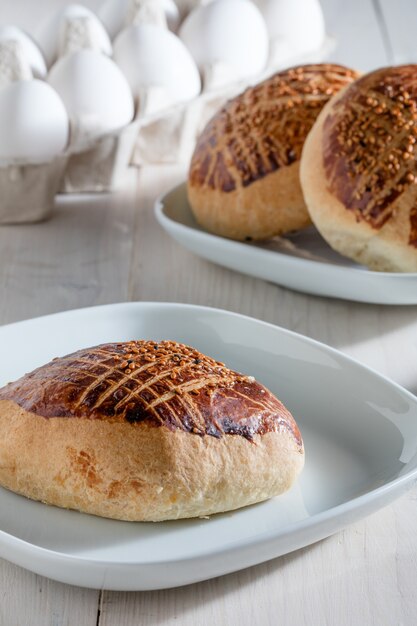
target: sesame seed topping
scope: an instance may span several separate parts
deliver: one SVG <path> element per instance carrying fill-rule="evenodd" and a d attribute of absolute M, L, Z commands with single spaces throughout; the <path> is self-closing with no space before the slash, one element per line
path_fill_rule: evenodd
<path fill-rule="evenodd" d="M 414 154 L 417 131 L 417 98 L 416 65 L 380 69 L 363 77 L 348 87 L 336 103 L 324 122 L 323 133 L 324 165 L 331 190 L 355 216 L 357 221 L 364 220 L 374 228 L 379 229 L 396 214 L 396 201 L 415 181 L 417 174 L 417 161 Z M 409 243 L 417 246 L 417 229 L 415 235 L 410 211 L 411 229 Z"/>
<path fill-rule="evenodd" d="M 190 184 L 230 192 L 240 185 L 245 187 L 274 171 L 299 160 L 305 139 L 322 108 L 333 95 L 356 78 L 356 73 L 344 67 L 331 64 L 303 65 L 279 72 L 260 84 L 249 88 L 242 94 L 227 103 L 208 124 L 199 139 L 190 167 Z"/>

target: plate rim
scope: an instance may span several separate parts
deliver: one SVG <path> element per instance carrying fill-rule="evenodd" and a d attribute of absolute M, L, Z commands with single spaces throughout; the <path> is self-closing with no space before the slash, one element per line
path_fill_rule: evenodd
<path fill-rule="evenodd" d="M 347 501 L 285 527 L 280 531 L 273 530 L 262 533 L 251 540 L 243 540 L 223 548 L 195 553 L 191 557 L 168 559 L 156 561 L 128 561 L 104 560 L 52 550 L 27 541 L 0 529 L 0 543 L 11 544 L 54 561 L 59 560 L 104 568 L 111 570 L 119 568 L 152 567 L 177 564 L 190 564 L 203 558 L 234 554 L 246 547 L 261 546 L 291 533 L 297 534 L 307 528 L 316 528 L 333 519 L 339 519 L 344 515 L 360 510 L 365 503 L 373 504 L 386 494 L 392 494 L 392 490 L 404 491 L 417 483 L 417 467 L 378 487 Z M 220 308 L 179 302 L 137 301 L 127 301 L 84 307 L 67 310 L 0 325 L 0 334 L 10 329 L 33 322 L 70 315 L 86 313 L 99 310 L 106 311 L 121 309 L 135 309 L 159 307 L 167 309 L 172 308 L 180 309 L 185 308 L 240 318 L 246 321 L 267 327 L 278 333 L 283 333 L 343 359 L 353 366 L 358 367 L 392 387 L 402 394 L 417 407 L 417 397 L 399 384 L 340 350 L 300 333 L 254 317 Z M 401 496 L 394 494 L 392 501 Z M 352 523 L 347 520 L 346 525 Z"/>
<path fill-rule="evenodd" d="M 179 231 L 186 232 L 192 232 L 198 237 L 229 244 L 232 248 L 237 249 L 256 250 L 259 255 L 267 259 L 272 255 L 278 255 L 283 258 L 291 258 L 291 263 L 297 264 L 301 268 L 311 267 L 312 265 L 322 266 L 338 275 L 357 273 L 366 277 L 372 277 L 372 279 L 381 280 L 388 278 L 407 280 L 417 280 L 417 272 L 381 272 L 370 270 L 366 268 L 357 269 L 353 267 L 347 267 L 315 259 L 306 259 L 295 256 L 290 256 L 278 250 L 271 251 L 260 248 L 255 248 L 245 245 L 245 242 L 230 239 L 216 235 L 205 230 L 196 229 L 171 219 L 165 212 L 166 202 L 166 198 L 173 193 L 181 190 L 187 187 L 187 180 L 184 181 L 172 187 L 168 190 L 158 195 L 154 205 L 154 210 L 156 218 L 161 226 L 168 224 Z"/>
<path fill-rule="evenodd" d="M 282 531 L 270 531 L 262 533 L 249 541 L 243 539 L 225 548 L 220 548 L 213 550 L 200 552 L 184 558 L 177 558 L 161 560 L 143 561 L 131 561 L 103 560 L 81 555 L 73 555 L 43 547 L 20 538 L 0 529 L 0 537 L 9 539 L 18 546 L 54 559 L 65 560 L 72 563 L 81 563 L 105 568 L 109 570 L 116 568 L 127 568 L 167 566 L 178 564 L 192 563 L 203 558 L 234 554 L 249 546 L 254 547 L 263 545 L 287 535 L 289 527 L 296 534 L 308 528 L 315 528 L 334 518 L 339 518 L 342 513 L 339 509 L 346 508 L 343 514 L 349 514 L 361 508 L 360 504 L 364 501 L 371 504 L 387 493 L 390 494 L 393 486 L 407 490 L 412 488 L 417 482 L 417 469 L 371 491 L 351 499 L 346 502 L 284 527 Z M 351 522 L 347 521 L 340 526 L 348 526 Z M 393 496 L 393 501 L 402 495 Z M 271 559 L 277 558 L 271 555 Z M 1 487 L 6 491 L 11 491 Z M 247 507 L 235 511 L 243 510 Z M 142 522 L 133 522 L 139 524 Z"/>

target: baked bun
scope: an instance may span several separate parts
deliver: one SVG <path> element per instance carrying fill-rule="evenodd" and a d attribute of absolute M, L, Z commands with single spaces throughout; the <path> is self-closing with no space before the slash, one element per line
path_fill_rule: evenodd
<path fill-rule="evenodd" d="M 401 272 L 417 272 L 417 267 L 417 65 L 380 69 L 364 76 L 349 86 L 325 106 L 304 145 L 301 166 L 301 182 L 305 198 L 312 220 L 324 238 L 335 250 L 375 270 Z"/>
<path fill-rule="evenodd" d="M 302 439 L 293 417 L 277 398 L 252 378 L 239 374 L 192 348 L 170 341 L 134 341 L 104 345 L 84 350 L 53 361 L 0 390 L 0 485 L 36 500 L 101 516 L 131 521 L 156 521 L 208 515 L 245 506 L 280 494 L 289 488 L 303 467 L 304 455 Z"/>
<path fill-rule="evenodd" d="M 191 162 L 188 181 L 188 197 L 196 219 L 205 229 L 219 235 L 239 240 L 263 239 L 308 226 L 311 222 L 304 201 L 299 181 L 299 162 L 304 141 L 321 109 L 334 94 L 357 77 L 355 72 L 342 66 L 330 64 L 300 66 L 280 72 L 228 102 L 209 122 L 198 141 Z"/>

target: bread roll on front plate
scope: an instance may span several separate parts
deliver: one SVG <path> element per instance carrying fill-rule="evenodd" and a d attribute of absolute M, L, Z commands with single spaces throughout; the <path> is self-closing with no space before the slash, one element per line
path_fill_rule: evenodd
<path fill-rule="evenodd" d="M 199 138 L 191 162 L 188 179 L 188 198 L 194 214 L 199 224 L 212 233 L 237 240 L 265 239 L 308 226 L 311 222 L 302 194 L 299 178 L 300 156 L 305 139 L 322 108 L 334 95 L 359 75 L 352 70 L 335 64 L 318 64 L 294 67 L 277 73 L 263 82 L 247 89 L 244 93 L 229 101 L 210 121 Z"/>
<path fill-rule="evenodd" d="M 222 364 L 190 347 L 171 341 L 132 341 L 96 346 L 53 361 L 0 390 L 0 485 L 25 496 L 50 504 L 116 519 L 135 521 L 156 521 L 203 516 L 238 508 L 276 496 L 290 488 L 304 465 L 304 447 L 299 430 L 291 414 L 275 396 L 252 378 L 230 370 Z"/>
<path fill-rule="evenodd" d="M 347 87 L 325 106 L 307 138 L 302 154 L 300 175 L 304 195 L 312 220 L 319 231 L 332 248 L 374 270 L 393 272 L 417 272 L 417 64 L 379 69 L 364 76 Z"/>

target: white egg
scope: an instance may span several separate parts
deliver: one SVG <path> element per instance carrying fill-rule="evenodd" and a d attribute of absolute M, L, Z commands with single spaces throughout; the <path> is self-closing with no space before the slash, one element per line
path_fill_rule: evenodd
<path fill-rule="evenodd" d="M 134 13 L 135 7 L 143 3 L 144 0 L 105 0 L 98 11 L 98 15 L 106 28 L 112 40 L 126 27 L 130 25 L 129 17 Z M 179 24 L 180 14 L 177 6 L 174 0 L 146 0 L 150 4 L 159 4 L 165 12 L 168 25 L 171 30 L 176 30 Z"/>
<path fill-rule="evenodd" d="M 325 36 L 325 24 L 322 10 L 318 0 L 258 0 L 258 4 L 266 22 L 270 39 L 279 46 L 287 46 L 293 55 L 309 53 L 319 49 L 323 44 Z"/>
<path fill-rule="evenodd" d="M 249 0 L 214 0 L 208 4 L 197 8 L 187 16 L 180 29 L 179 33 L 180 37 L 188 47 L 203 74 L 217 63 L 230 68 L 230 76 L 236 79 L 242 79 L 258 74 L 265 67 L 268 56 L 268 36 L 265 22 L 258 8 Z"/>
<path fill-rule="evenodd" d="M 37 78 L 43 78 L 46 76 L 47 70 L 44 58 L 39 48 L 33 39 L 21 29 L 13 25 L 0 26 L 0 41 L 16 41 L 21 47 L 24 57 L 29 64 L 33 74 Z"/>
<path fill-rule="evenodd" d="M 60 38 L 65 21 L 74 18 L 88 18 L 93 25 L 93 35 L 95 42 L 94 48 L 98 49 L 106 55 L 111 56 L 112 52 L 112 48 L 110 39 L 103 25 L 96 15 L 86 7 L 76 4 L 71 4 L 59 10 L 45 20 L 39 29 L 37 38 L 43 51 L 48 67 L 52 65 L 57 58 L 60 45 Z"/>
<path fill-rule="evenodd" d="M 52 87 L 43 81 L 35 79 L 27 81 L 20 81 L 11 83 L 0 90 L 0 160 L 4 163 L 11 163 L 15 161 L 30 163 L 37 163 L 50 161 L 64 150 L 67 145 L 69 136 L 69 122 L 66 110 L 59 96 Z"/>
<path fill-rule="evenodd" d="M 142 98 L 147 89 L 158 88 L 164 91 L 167 105 L 190 100 L 199 94 L 201 89 L 201 81 L 197 67 L 188 50 L 178 37 L 170 31 L 148 24 L 141 24 L 128 27 L 118 35 L 114 43 L 114 59 L 124 73 L 128 80 L 135 97 Z"/>
<path fill-rule="evenodd" d="M 95 51 L 87 50 L 81 50 L 58 60 L 51 69 L 47 80 L 56 90 L 62 99 L 68 112 L 71 123 L 71 147 L 76 150 L 81 149 L 99 137 L 126 126 L 132 119 L 134 115 L 134 100 L 127 81 L 118 67 L 111 59 Z"/>

